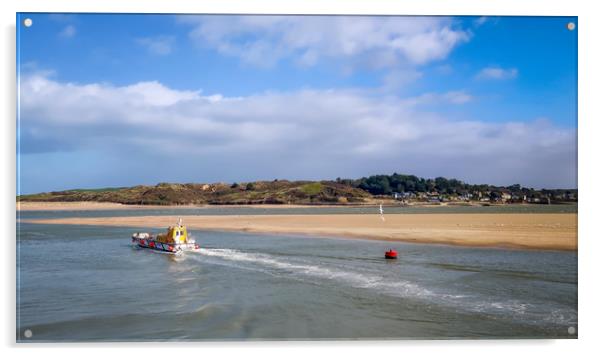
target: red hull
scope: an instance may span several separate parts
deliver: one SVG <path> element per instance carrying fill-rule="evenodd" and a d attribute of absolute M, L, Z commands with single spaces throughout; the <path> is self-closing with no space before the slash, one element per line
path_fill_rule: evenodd
<path fill-rule="evenodd" d="M 388 259 L 397 259 L 398 253 L 397 255 L 397 251 L 393 250 L 388 250 L 390 251 L 385 252 L 385 258 Z"/>
<path fill-rule="evenodd" d="M 193 243 L 187 244 L 178 244 L 162 243 L 155 240 L 149 239 L 145 239 L 133 237 L 131 241 L 140 247 L 151 249 L 169 253 L 176 253 L 187 250 L 194 250 L 199 248 L 199 246 Z"/>

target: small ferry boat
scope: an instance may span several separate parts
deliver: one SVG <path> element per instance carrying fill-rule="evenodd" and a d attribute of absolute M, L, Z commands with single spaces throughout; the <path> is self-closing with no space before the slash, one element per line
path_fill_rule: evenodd
<path fill-rule="evenodd" d="M 195 250 L 200 249 L 193 238 L 189 238 L 186 227 L 182 225 L 182 221 L 180 218 L 177 226 L 170 226 L 165 234 L 159 234 L 155 236 L 146 232 L 137 232 L 132 235 L 132 241 L 136 246 L 168 253 L 178 254 L 184 251 Z"/>
<path fill-rule="evenodd" d="M 385 259 L 397 259 L 398 254 L 396 250 L 390 249 L 389 251 L 385 252 Z"/>

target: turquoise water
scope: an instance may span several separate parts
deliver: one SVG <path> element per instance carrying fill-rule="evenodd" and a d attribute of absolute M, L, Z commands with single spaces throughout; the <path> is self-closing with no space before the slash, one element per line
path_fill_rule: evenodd
<path fill-rule="evenodd" d="M 105 341 L 295 339 L 452 338 L 575 338 L 567 331 L 569 327 L 577 328 L 577 253 L 571 252 L 530 251 L 442 246 L 283 235 L 271 235 L 193 230 L 192 234 L 202 247 L 201 252 L 175 256 L 132 248 L 130 234 L 140 229 L 67 225 L 41 225 L 20 223 L 17 253 L 18 271 L 17 337 L 19 342 L 56 341 Z M 397 248 L 401 257 L 391 262 L 382 258 L 387 248 Z M 37 216 L 43 213 L 23 213 L 23 218 Z M 24 336 L 26 329 L 32 332 L 30 339 Z M 62 216 L 83 214 L 60 212 Z"/>

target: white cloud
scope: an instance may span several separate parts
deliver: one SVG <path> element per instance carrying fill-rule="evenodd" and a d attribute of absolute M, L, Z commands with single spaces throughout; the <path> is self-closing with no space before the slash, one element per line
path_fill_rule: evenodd
<path fill-rule="evenodd" d="M 383 78 L 383 89 L 390 90 L 401 88 L 407 86 L 412 83 L 421 78 L 423 74 L 417 70 L 413 70 L 393 70 L 387 73 Z"/>
<path fill-rule="evenodd" d="M 488 21 L 488 17 L 484 16 L 481 16 L 474 20 L 474 23 L 475 27 L 479 27 L 486 23 Z"/>
<path fill-rule="evenodd" d="M 143 46 L 151 53 L 157 55 L 169 55 L 172 51 L 175 40 L 175 36 L 158 36 L 156 37 L 150 37 L 137 39 L 137 43 Z"/>
<path fill-rule="evenodd" d="M 75 26 L 71 25 L 67 25 L 59 34 L 60 37 L 67 38 L 71 38 L 75 36 L 77 31 Z"/>
<path fill-rule="evenodd" d="M 427 93 L 414 97 L 404 99 L 404 103 L 411 106 L 417 106 L 449 104 L 464 104 L 469 102 L 473 100 L 473 96 L 463 90 L 459 90 L 457 91 L 450 91 L 443 93 Z"/>
<path fill-rule="evenodd" d="M 451 91 L 444 94 L 444 98 L 451 103 L 456 104 L 463 104 L 472 101 L 473 97 L 469 94 L 464 91 Z"/>
<path fill-rule="evenodd" d="M 156 82 L 144 82 L 126 86 L 114 86 L 106 84 L 81 84 L 61 82 L 43 75 L 31 74 L 21 77 L 21 107 L 20 146 L 23 153 L 74 151 L 111 152 L 133 163 L 151 161 L 153 165 L 138 167 L 148 177 L 170 180 L 161 166 L 183 161 L 181 170 L 192 175 L 191 180 L 229 180 L 286 178 L 293 179 L 315 179 L 358 176 L 396 171 L 428 176 L 449 176 L 476 182 L 499 184 L 520 183 L 524 185 L 555 187 L 575 186 L 575 168 L 576 130 L 557 127 L 545 119 L 528 122 L 495 123 L 472 120 L 451 120 L 431 110 L 438 105 L 467 103 L 472 97 L 464 91 L 425 94 L 412 99 L 378 95 L 374 92 L 343 90 L 302 90 L 290 92 L 268 92 L 242 97 L 206 96 L 197 91 L 174 90 Z M 107 169 L 107 176 L 121 174 Z"/>
<path fill-rule="evenodd" d="M 492 79 L 496 80 L 511 79 L 516 78 L 518 74 L 518 70 L 515 68 L 507 68 L 507 69 L 499 67 L 486 67 L 481 70 L 477 75 L 477 79 Z"/>
<path fill-rule="evenodd" d="M 260 66 L 270 66 L 285 58 L 291 58 L 302 65 L 313 65 L 323 58 L 347 59 L 361 63 L 381 67 L 393 67 L 401 62 L 416 65 L 443 59 L 458 45 L 469 40 L 470 36 L 468 32 L 461 29 L 456 29 L 450 18 L 438 17 L 374 17 L 350 16 L 212 16 L 181 16 L 179 21 L 192 25 L 190 38 L 201 46 L 213 48 L 223 54 L 238 57 L 245 62 Z"/>

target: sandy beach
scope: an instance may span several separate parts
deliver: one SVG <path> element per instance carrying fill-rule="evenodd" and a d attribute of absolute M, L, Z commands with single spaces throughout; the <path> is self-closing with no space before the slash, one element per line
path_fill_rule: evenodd
<path fill-rule="evenodd" d="M 147 209 L 170 208 L 172 209 L 197 207 L 195 206 L 183 205 L 175 206 L 153 205 L 129 205 L 117 203 L 105 202 L 32 202 L 27 201 L 23 202 L 17 202 L 16 207 L 18 211 L 48 211 L 52 210 L 61 211 L 72 211 L 95 210 L 134 210 Z"/>
<path fill-rule="evenodd" d="M 238 231 L 277 234 L 301 234 L 313 236 L 332 236 L 378 240 L 490 247 L 501 247 L 554 250 L 577 250 L 577 214 L 401 214 L 387 215 L 384 222 L 376 215 L 355 214 L 331 215 L 254 215 L 184 216 L 184 222 L 191 229 Z M 32 223 L 141 227 L 142 228 L 163 228 L 177 221 L 178 216 L 130 216 L 128 217 L 75 218 L 23 220 Z M 202 243 L 202 235 L 196 238 Z"/>
<path fill-rule="evenodd" d="M 259 209 L 277 209 L 308 208 L 312 209 L 321 208 L 338 208 L 342 209 L 364 207 L 378 207 L 381 202 L 384 207 L 416 207 L 437 209 L 452 206 L 482 206 L 482 204 L 476 203 L 411 203 L 402 205 L 392 200 L 383 202 L 383 200 L 374 200 L 373 202 L 358 204 L 314 204 L 310 205 L 292 204 L 242 204 L 220 205 L 209 204 L 201 205 L 131 205 L 107 202 L 92 202 L 88 201 L 74 202 L 37 202 L 25 201 L 16 203 L 16 207 L 18 211 L 49 211 L 53 210 L 64 211 L 105 210 L 130 210 L 153 209 L 166 209 L 213 208 L 246 209 L 250 208 Z"/>
<path fill-rule="evenodd" d="M 297 208 L 330 208 L 334 207 L 341 208 L 345 208 L 350 206 L 338 205 L 309 205 L 287 204 L 266 204 L 244 205 L 129 205 L 117 203 L 105 202 L 32 202 L 27 201 L 15 203 L 18 211 L 49 211 L 51 210 L 66 211 L 101 210 L 129 210 L 152 209 L 176 209 L 199 208 L 217 208 L 221 207 L 236 208 L 278 209 Z"/>

